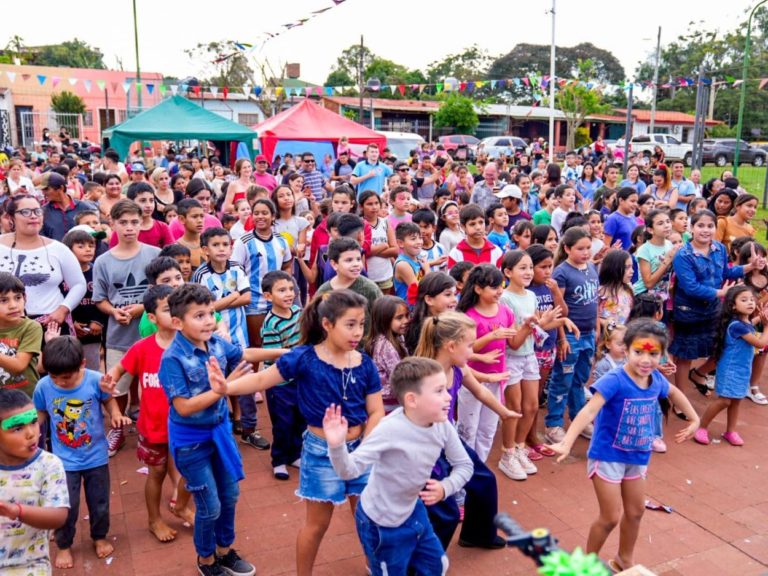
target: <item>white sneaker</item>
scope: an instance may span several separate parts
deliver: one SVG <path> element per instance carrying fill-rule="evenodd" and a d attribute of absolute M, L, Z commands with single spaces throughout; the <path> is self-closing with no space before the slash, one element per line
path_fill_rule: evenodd
<path fill-rule="evenodd" d="M 545 439 L 548 443 L 552 444 L 556 444 L 563 441 L 566 434 L 564 428 L 561 426 L 556 426 L 554 427 L 547 427 L 545 430 Z"/>
<path fill-rule="evenodd" d="M 532 463 L 528 456 L 528 450 L 523 446 L 516 446 L 514 456 L 517 460 L 526 474 L 531 475 L 536 474 L 538 470 L 536 466 Z"/>
<path fill-rule="evenodd" d="M 581 431 L 580 436 L 587 439 L 591 439 L 593 434 L 594 428 L 592 423 L 590 423 Z"/>
<path fill-rule="evenodd" d="M 747 397 L 753 402 L 760 405 L 764 405 L 768 404 L 768 399 L 760 390 L 759 386 L 751 386 L 747 393 Z"/>
<path fill-rule="evenodd" d="M 503 448 L 503 453 L 498 465 L 500 470 L 507 476 L 513 480 L 522 481 L 527 480 L 527 474 L 523 469 L 521 464 L 515 456 L 514 449 L 508 450 Z"/>

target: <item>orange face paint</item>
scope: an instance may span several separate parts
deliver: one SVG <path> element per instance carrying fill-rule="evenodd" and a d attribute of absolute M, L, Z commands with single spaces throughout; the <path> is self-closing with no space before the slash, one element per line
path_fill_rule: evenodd
<path fill-rule="evenodd" d="M 660 344 L 657 340 L 648 338 L 639 338 L 632 342 L 631 348 L 639 352 L 661 353 L 662 351 Z"/>

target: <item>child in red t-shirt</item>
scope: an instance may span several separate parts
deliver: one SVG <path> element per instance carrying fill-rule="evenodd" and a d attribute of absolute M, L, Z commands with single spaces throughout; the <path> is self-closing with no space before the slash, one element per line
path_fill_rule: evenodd
<path fill-rule="evenodd" d="M 168 420 L 169 404 L 158 377 L 162 354 L 174 339 L 176 332 L 172 325 L 168 302 L 172 289 L 167 285 L 156 285 L 145 292 L 144 307 L 150 320 L 157 325 L 157 332 L 135 343 L 109 373 L 112 381 L 117 382 L 126 372 L 137 378 L 139 383 L 140 406 L 137 427 L 139 434 L 136 457 L 149 468 L 144 491 L 148 514 L 149 531 L 161 542 L 174 540 L 177 532 L 164 522 L 160 513 L 160 503 L 163 483 L 167 473 L 170 478 L 177 496 L 171 502 L 171 512 L 190 524 L 194 523 L 194 512 L 187 506 L 190 496 L 180 479 L 180 474 L 169 457 L 167 424 Z"/>

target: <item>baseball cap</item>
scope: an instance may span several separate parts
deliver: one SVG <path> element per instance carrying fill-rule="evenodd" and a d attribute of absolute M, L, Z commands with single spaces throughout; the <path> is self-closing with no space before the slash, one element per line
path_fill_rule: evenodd
<path fill-rule="evenodd" d="M 256 156 L 255 161 L 257 163 L 261 162 L 265 162 L 268 163 L 268 160 L 266 156 L 262 154 Z"/>
<path fill-rule="evenodd" d="M 106 232 L 102 231 L 98 231 L 87 225 L 81 224 L 82 225 L 77 225 L 71 228 L 70 231 L 83 231 L 89 234 L 93 237 L 98 240 L 106 238 Z"/>
<path fill-rule="evenodd" d="M 136 162 L 131 164 L 131 172 L 137 172 L 146 173 L 146 168 L 143 163 L 140 162 Z"/>
<path fill-rule="evenodd" d="M 65 187 L 67 183 L 66 178 L 60 174 L 52 171 L 48 171 L 43 174 L 41 181 L 41 188 L 58 188 Z"/>
<path fill-rule="evenodd" d="M 508 198 L 513 198 L 522 199 L 523 195 L 521 190 L 518 186 L 513 184 L 511 184 L 504 186 L 501 191 L 493 194 L 499 199 Z"/>

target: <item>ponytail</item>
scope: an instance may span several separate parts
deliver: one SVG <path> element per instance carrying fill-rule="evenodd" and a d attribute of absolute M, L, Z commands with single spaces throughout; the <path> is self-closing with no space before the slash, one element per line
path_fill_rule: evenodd
<path fill-rule="evenodd" d="M 424 320 L 419 340 L 414 355 L 434 359 L 446 343 L 460 341 L 466 331 L 476 329 L 476 323 L 467 315 L 459 312 L 447 311 L 435 317 L 430 317 Z"/>
<path fill-rule="evenodd" d="M 318 344 L 325 340 L 327 335 L 322 325 L 323 319 L 327 319 L 332 325 L 350 309 L 355 308 L 367 310 L 367 300 L 362 296 L 348 289 L 343 289 L 316 295 L 303 311 L 301 322 L 301 336 L 299 345 L 309 344 L 314 345 Z"/>
<path fill-rule="evenodd" d="M 580 240 L 584 238 L 591 238 L 590 234 L 585 229 L 578 227 L 568 229 L 563 234 L 557 249 L 554 260 L 554 266 L 556 267 L 567 259 L 568 255 L 565 249 L 566 247 L 570 249 Z"/>

